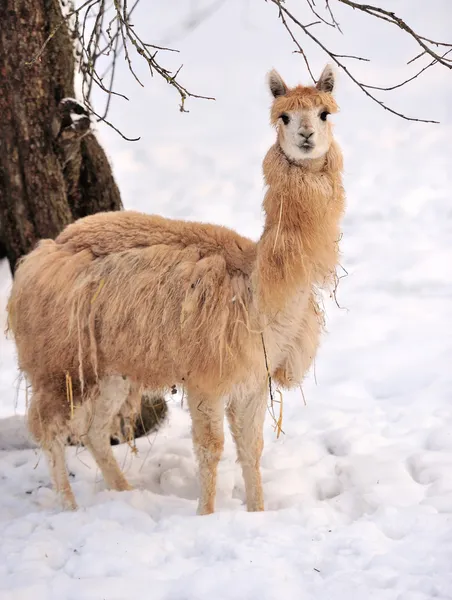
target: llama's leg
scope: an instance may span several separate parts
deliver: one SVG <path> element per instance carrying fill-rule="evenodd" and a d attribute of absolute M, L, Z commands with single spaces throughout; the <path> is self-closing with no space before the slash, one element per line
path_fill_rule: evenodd
<path fill-rule="evenodd" d="M 60 497 L 65 510 L 75 510 L 77 506 L 69 481 L 65 460 L 65 447 L 63 443 L 60 439 L 56 438 L 51 442 L 49 446 L 43 448 L 47 457 L 55 490 Z"/>
<path fill-rule="evenodd" d="M 106 485 L 111 489 L 119 491 L 124 491 L 133 489 L 128 483 L 121 470 L 114 456 L 110 443 L 110 432 L 109 428 L 101 429 L 92 426 L 86 436 L 82 438 L 85 445 L 92 454 L 102 473 Z"/>
<path fill-rule="evenodd" d="M 224 430 L 223 426 L 224 414 L 223 399 L 202 397 L 189 394 L 188 399 L 188 404 L 192 420 L 192 432 L 194 449 L 198 460 L 200 483 L 200 496 L 197 513 L 203 515 L 213 513 L 215 504 L 217 472 L 218 464 L 222 454 L 224 445 Z"/>
<path fill-rule="evenodd" d="M 44 391 L 33 391 L 28 414 L 28 424 L 29 430 L 33 437 L 40 445 L 46 455 L 54 488 L 60 498 L 64 508 L 74 510 L 77 506 L 70 484 L 65 459 L 65 446 L 62 438 L 66 431 L 64 426 L 59 427 L 58 423 L 64 422 L 64 414 L 58 414 L 54 407 L 60 406 L 58 392 Z"/>
<path fill-rule="evenodd" d="M 92 454 L 96 461 L 109 488 L 119 491 L 123 491 L 132 489 L 125 478 L 116 460 L 110 444 L 110 437 L 113 420 L 128 397 L 130 390 L 130 383 L 119 376 L 110 376 L 101 381 L 99 387 L 99 393 L 92 399 L 93 411 L 88 422 L 85 434 L 81 436 L 82 441 Z"/>
<path fill-rule="evenodd" d="M 241 465 L 245 486 L 247 507 L 248 511 L 264 511 L 264 503 L 260 465 L 260 461 L 263 448 L 263 429 L 266 407 L 266 394 L 264 390 L 260 390 L 259 392 L 243 396 L 239 394 L 232 396 L 227 405 L 226 412 L 231 432 L 236 446 L 238 459 Z"/>

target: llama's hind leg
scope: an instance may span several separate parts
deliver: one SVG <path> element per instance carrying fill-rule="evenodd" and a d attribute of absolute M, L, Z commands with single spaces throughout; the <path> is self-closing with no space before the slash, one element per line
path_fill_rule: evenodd
<path fill-rule="evenodd" d="M 48 391 L 34 391 L 32 397 L 28 413 L 28 427 L 33 437 L 40 445 L 46 455 L 54 488 L 60 498 L 64 508 L 74 510 L 77 506 L 69 481 L 65 458 L 65 446 L 63 440 L 63 436 L 66 430 L 65 426 L 61 425 L 64 420 L 64 410 L 61 415 L 55 410 L 60 406 L 58 392 L 52 393 Z"/>
<path fill-rule="evenodd" d="M 85 434 L 81 436 L 82 441 L 92 454 L 101 471 L 106 484 L 109 488 L 119 491 L 123 491 L 132 489 L 123 474 L 116 460 L 110 444 L 110 437 L 113 420 L 131 392 L 130 383 L 121 376 L 110 376 L 103 379 L 99 385 L 99 392 L 92 400 L 92 412 Z"/>
<path fill-rule="evenodd" d="M 266 395 L 265 390 L 261 390 L 252 394 L 244 394 L 238 393 L 230 398 L 226 408 L 226 412 L 231 432 L 236 446 L 238 459 L 241 465 L 245 486 L 247 507 L 248 511 L 264 511 L 264 503 L 260 465 L 260 461 L 263 448 L 263 429 L 266 407 Z"/>
<path fill-rule="evenodd" d="M 192 432 L 194 449 L 198 460 L 200 484 L 200 495 L 197 514 L 204 515 L 214 513 L 218 464 L 222 454 L 224 445 L 224 432 L 223 428 L 224 406 L 222 399 L 207 397 L 188 393 L 188 404 L 192 420 Z"/>
<path fill-rule="evenodd" d="M 63 443 L 60 439 L 54 439 L 48 446 L 44 446 L 43 448 L 47 457 L 55 490 L 60 497 L 65 510 L 75 510 L 77 506 L 70 484 L 65 461 L 65 447 Z"/>
<path fill-rule="evenodd" d="M 114 456 L 110 443 L 110 433 L 109 429 L 99 429 L 92 427 L 87 435 L 83 439 L 84 444 L 92 454 L 102 473 L 106 485 L 111 489 L 119 491 L 124 491 L 133 489 L 129 484 L 123 474 Z"/>

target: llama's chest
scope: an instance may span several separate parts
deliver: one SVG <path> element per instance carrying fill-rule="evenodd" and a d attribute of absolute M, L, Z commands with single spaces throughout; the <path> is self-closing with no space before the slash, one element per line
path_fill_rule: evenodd
<path fill-rule="evenodd" d="M 315 310 L 311 290 L 305 287 L 299 289 L 287 302 L 286 307 L 267 321 L 267 326 L 264 331 L 264 339 L 268 356 L 269 368 L 273 374 L 279 371 L 284 373 L 285 385 L 290 386 L 300 383 L 311 363 L 317 349 L 320 326 L 319 317 Z"/>

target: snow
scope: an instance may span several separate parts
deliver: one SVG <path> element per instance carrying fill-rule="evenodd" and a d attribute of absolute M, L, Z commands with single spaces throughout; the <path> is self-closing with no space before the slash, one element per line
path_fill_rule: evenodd
<path fill-rule="evenodd" d="M 62 513 L 51 487 L 45 459 L 27 437 L 23 416 L 26 397 L 16 371 L 13 342 L 0 336 L 0 600 L 126 600 L 149 597 L 155 600 L 279 600 L 348 600 L 352 597 L 381 600 L 452 599 L 452 310 L 452 247 L 450 78 L 437 69 L 426 73 L 424 81 L 389 97 L 407 113 L 441 119 L 442 125 L 411 124 L 397 119 L 364 99 L 344 78 L 340 78 L 338 96 L 342 111 L 333 119 L 345 155 L 347 203 L 341 262 L 348 273 L 338 288 L 339 309 L 332 300 L 326 303 L 328 329 L 312 373 L 300 392 L 284 393 L 284 433 L 278 440 L 268 418 L 262 469 L 267 512 L 251 515 L 244 510 L 244 486 L 229 435 L 220 468 L 216 514 L 206 517 L 196 517 L 197 481 L 190 436 L 190 419 L 179 395 L 170 398 L 170 421 L 157 433 L 138 441 L 138 455 L 134 457 L 126 444 L 113 449 L 135 490 L 121 493 L 107 491 L 88 451 L 68 447 L 67 454 L 73 488 L 81 509 L 74 513 Z M 100 138 L 107 148 L 127 207 L 178 217 L 223 223 L 257 239 L 262 228 L 260 162 L 274 135 L 269 127 L 265 73 L 274 65 L 291 85 L 305 75 L 300 57 L 291 55 L 292 47 L 266 3 L 257 8 L 231 1 L 189 36 L 168 40 L 164 31 L 176 30 L 162 1 L 140 17 L 139 26 L 153 33 L 155 20 L 162 23 L 161 42 L 172 42 L 183 51 L 185 80 L 196 92 L 216 95 L 216 103 L 190 100 L 188 116 L 177 113 L 177 97 L 156 80 L 142 90 L 137 86 L 129 91 L 131 104 L 117 102 L 110 117 L 127 135 L 141 134 L 140 142 L 129 144 L 108 129 L 100 129 Z M 412 55 L 393 33 L 353 16 L 339 20 L 348 33 L 343 51 L 357 50 L 353 43 L 365 44 L 366 54 L 378 58 L 375 67 L 357 64 L 378 82 L 398 76 L 391 54 Z M 396 10 L 430 33 L 447 40 L 452 7 L 445 1 L 422 19 L 422 0 L 402 0 Z M 3 315 L 10 282 L 6 263 L 0 265 L 0 309 Z M 132 85 L 124 64 L 118 72 L 118 91 Z M 314 52 L 314 69 L 320 73 L 326 59 Z"/>

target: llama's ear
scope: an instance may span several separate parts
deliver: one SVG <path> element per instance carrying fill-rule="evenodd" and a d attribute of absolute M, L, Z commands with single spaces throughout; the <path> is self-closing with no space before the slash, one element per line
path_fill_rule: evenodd
<path fill-rule="evenodd" d="M 286 94 L 288 89 L 285 83 L 281 77 L 276 70 L 272 70 L 268 75 L 268 82 L 270 90 L 272 94 L 275 98 L 282 96 Z"/>
<path fill-rule="evenodd" d="M 335 73 L 332 65 L 328 64 L 324 69 L 316 85 L 316 87 L 319 91 L 331 93 L 333 92 L 335 84 Z"/>

